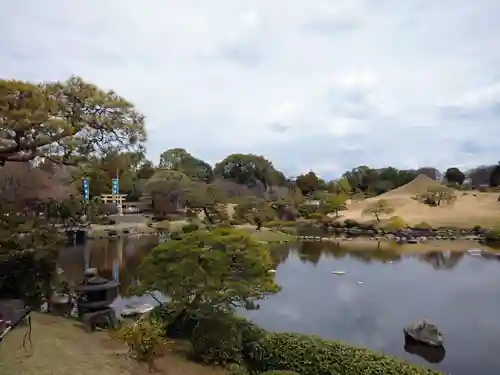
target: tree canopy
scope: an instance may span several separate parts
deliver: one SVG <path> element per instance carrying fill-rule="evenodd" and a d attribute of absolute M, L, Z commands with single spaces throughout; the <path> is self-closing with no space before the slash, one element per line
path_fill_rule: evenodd
<path fill-rule="evenodd" d="M 263 185 L 265 189 L 273 185 L 281 185 L 285 182 L 285 178 L 282 172 L 276 170 L 271 162 L 263 157 L 252 154 L 233 154 L 228 156 L 223 160 L 215 165 L 214 173 L 226 179 L 233 180 L 239 184 L 248 185 L 254 185 L 259 182 Z"/>
<path fill-rule="evenodd" d="M 193 156 L 183 148 L 174 148 L 167 150 L 161 154 L 160 159 L 159 167 L 170 170 L 175 170 L 183 173 L 191 178 L 191 179 L 204 182 L 212 182 L 214 175 L 212 167 L 206 162 Z"/>
<path fill-rule="evenodd" d="M 219 228 L 212 231 L 200 230 L 182 235 L 180 240 L 170 241 L 158 246 L 148 255 L 140 268 L 140 293 L 159 291 L 172 298 L 168 306 L 175 311 L 187 311 L 196 315 L 211 315 L 218 312 L 231 312 L 238 308 L 255 308 L 258 301 L 279 290 L 270 271 L 273 265 L 268 249 L 254 240 L 247 233 L 234 229 Z"/>
<path fill-rule="evenodd" d="M 459 169 L 455 167 L 451 167 L 446 170 L 445 175 L 446 180 L 450 183 L 454 183 L 458 185 L 462 185 L 465 180 L 466 177 L 464 173 Z"/>
<path fill-rule="evenodd" d="M 0 162 L 15 161 L 29 161 L 41 156 L 62 163 L 72 163 L 83 158 L 105 155 L 109 153 L 123 150 L 142 151 L 142 143 L 146 138 L 143 115 L 134 109 L 133 105 L 112 91 L 104 91 L 78 77 L 72 77 L 65 82 L 34 83 L 12 80 L 0 80 L 0 116 L 2 120 L 0 127 Z"/>
<path fill-rule="evenodd" d="M 384 199 L 380 199 L 370 204 L 363 210 L 363 214 L 366 215 L 370 215 L 375 217 L 378 223 L 379 221 L 380 223 L 380 216 L 384 215 L 388 215 L 394 212 L 394 208 L 390 205 L 388 201 Z"/>
<path fill-rule="evenodd" d="M 0 166 L 0 173 L 3 186 L 0 199 L 0 226 L 2 242 L 0 246 L 0 294 L 7 296 L 41 298 L 50 291 L 50 281 L 55 269 L 55 262 L 61 236 L 53 221 L 54 215 L 49 214 L 54 206 L 69 208 L 63 204 L 55 204 L 54 200 L 78 200 L 66 192 L 62 193 L 70 183 L 59 179 L 60 166 L 64 164 L 86 168 L 97 160 L 123 152 L 130 152 L 134 155 L 142 155 L 146 134 L 144 126 L 144 116 L 136 110 L 133 105 L 112 91 L 105 91 L 77 77 L 73 77 L 63 82 L 32 83 L 14 80 L 0 80 Z M 60 218 L 76 210 L 68 209 Z M 12 167 L 14 162 L 21 163 L 19 167 Z"/>

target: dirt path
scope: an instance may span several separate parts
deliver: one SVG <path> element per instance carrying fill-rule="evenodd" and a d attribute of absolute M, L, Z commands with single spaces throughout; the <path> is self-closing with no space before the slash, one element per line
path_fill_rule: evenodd
<path fill-rule="evenodd" d="M 0 374 L 5 375 L 140 375 L 149 374 L 147 367 L 142 365 L 131 359 L 126 354 L 126 348 L 119 343 L 111 339 L 106 332 L 85 333 L 76 321 L 42 314 L 32 314 L 31 352 L 27 342 L 27 352 L 22 348 L 23 338 L 27 331 L 27 327 L 16 328 L 0 344 Z M 179 375 L 226 375 L 223 370 L 216 368 L 203 366 L 187 360 L 180 346 L 176 350 L 157 360 L 158 374 Z"/>

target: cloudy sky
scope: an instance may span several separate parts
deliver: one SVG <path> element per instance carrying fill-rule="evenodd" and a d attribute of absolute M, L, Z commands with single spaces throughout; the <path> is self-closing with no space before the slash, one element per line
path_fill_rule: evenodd
<path fill-rule="evenodd" d="M 136 105 L 146 116 L 149 135 L 148 153 L 156 162 L 164 149 L 182 146 L 195 155 L 213 163 L 234 152 L 255 153 L 269 157 L 277 167 L 292 175 L 312 169 L 330 178 L 358 165 L 410 167 L 433 165 L 441 168 L 498 162 L 500 155 L 495 152 L 500 133 L 500 2 L 496 0 L 344 0 L 249 0 L 245 1 L 227 0 L 73 0 L 1 0 L 0 27 L 0 72 L 2 77 L 37 81 L 65 79 L 74 74 L 105 88 L 113 89 Z"/>

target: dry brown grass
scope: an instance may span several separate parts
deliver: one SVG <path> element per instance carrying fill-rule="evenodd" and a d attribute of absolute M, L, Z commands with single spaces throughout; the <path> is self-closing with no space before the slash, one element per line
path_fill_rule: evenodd
<path fill-rule="evenodd" d="M 345 218 L 360 221 L 368 221 L 374 219 L 362 214 L 363 210 L 371 203 L 380 199 L 386 199 L 395 210 L 391 216 L 401 216 L 408 224 L 415 224 L 424 221 L 434 226 L 451 226 L 469 228 L 475 225 L 480 225 L 484 227 L 491 227 L 500 224 L 500 204 L 497 200 L 500 194 L 496 193 L 483 193 L 475 191 L 469 192 L 465 195 L 460 191 L 456 192 L 457 199 L 454 203 L 433 207 L 419 202 L 413 198 L 417 195 L 426 192 L 428 188 L 439 183 L 423 175 L 419 175 L 411 182 L 396 189 L 376 197 L 353 203 L 342 213 Z"/>
<path fill-rule="evenodd" d="M 118 342 L 110 338 L 107 332 L 95 332 L 91 334 L 85 333 L 76 322 L 68 319 L 33 313 L 32 318 L 32 350 L 26 353 L 22 346 L 23 337 L 27 328 L 17 328 L 10 333 L 0 345 L 0 374 L 5 375 L 142 375 L 149 374 L 147 366 L 138 363 L 127 356 L 126 348 Z M 177 345 L 173 350 L 157 360 L 155 364 L 160 374 L 177 375 L 227 375 L 222 369 L 203 366 L 186 359 L 185 347 Z"/>

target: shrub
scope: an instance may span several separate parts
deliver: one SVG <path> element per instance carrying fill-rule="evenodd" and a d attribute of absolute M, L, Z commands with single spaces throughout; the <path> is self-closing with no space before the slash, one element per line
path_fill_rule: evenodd
<path fill-rule="evenodd" d="M 414 227 L 417 229 L 432 229 L 432 226 L 428 223 L 424 221 L 423 221 L 419 223 L 417 223 Z"/>
<path fill-rule="evenodd" d="M 439 372 L 412 365 L 396 358 L 385 356 L 369 350 L 349 346 L 339 342 L 324 340 L 315 336 L 287 333 L 271 333 L 263 336 L 259 342 L 254 344 L 254 351 L 246 358 L 251 370 L 258 372 L 282 370 L 294 371 L 302 375 L 329 375 L 333 374 L 346 375 L 367 375 L 371 374 L 398 375 L 416 375 L 421 374 L 438 375 Z"/>
<path fill-rule="evenodd" d="M 231 363 L 226 366 L 226 370 L 232 375 L 249 375 L 248 369 L 243 365 L 236 363 Z"/>
<path fill-rule="evenodd" d="M 163 338 L 163 327 L 160 322 L 158 322 L 143 318 L 131 323 L 125 325 L 120 328 L 113 334 L 118 338 L 126 343 L 130 350 L 138 361 L 147 362 L 151 370 L 154 359 L 162 353 L 167 342 Z"/>
<path fill-rule="evenodd" d="M 182 239 L 182 233 L 181 233 L 177 231 L 174 231 L 170 233 L 170 238 L 173 240 L 178 240 Z"/>
<path fill-rule="evenodd" d="M 394 216 L 390 218 L 388 222 L 383 225 L 384 229 L 391 230 L 401 230 L 407 227 L 407 225 L 403 218 L 399 216 Z"/>
<path fill-rule="evenodd" d="M 334 220 L 331 224 L 330 223 L 331 227 L 335 228 L 339 228 L 343 227 L 344 223 L 335 220 L 335 222 Z"/>
<path fill-rule="evenodd" d="M 199 228 L 198 224 L 194 223 L 190 223 L 185 225 L 182 227 L 182 232 L 184 233 L 188 233 L 193 232 L 199 229 Z"/>
<path fill-rule="evenodd" d="M 356 221 L 351 219 L 347 219 L 345 220 L 344 221 L 344 226 L 347 228 L 354 228 L 359 227 L 359 223 Z"/>
<path fill-rule="evenodd" d="M 328 375 L 332 374 L 347 375 L 375 374 L 400 375 L 438 375 L 438 372 L 411 365 L 401 360 L 385 356 L 369 350 L 352 347 L 339 342 L 324 340 L 315 336 L 286 333 L 269 333 L 251 323 L 246 319 L 228 314 L 212 319 L 198 320 L 192 316 L 181 314 L 176 315 L 165 306 L 154 310 L 151 316 L 167 324 L 169 337 L 176 333 L 175 337 L 188 338 L 192 341 L 195 357 L 205 362 L 224 364 L 232 375 L 245 375 L 249 373 L 264 373 L 268 375 Z"/>
<path fill-rule="evenodd" d="M 493 229 L 485 233 L 485 240 L 488 242 L 500 242 L 500 229 L 496 228 L 498 229 Z"/>
<path fill-rule="evenodd" d="M 242 333 L 235 321 L 232 317 L 227 317 L 224 316 L 215 318 L 206 318 L 199 321 L 193 333 L 191 340 L 194 357 L 202 362 L 207 363 L 221 365 L 226 365 L 230 363 L 239 363 L 242 361 L 243 343 Z"/>
<path fill-rule="evenodd" d="M 472 231 L 478 232 L 483 228 L 479 225 L 474 225 L 472 229 L 474 230 Z"/>
<path fill-rule="evenodd" d="M 358 225 L 360 229 L 367 230 L 374 230 L 376 229 L 376 225 L 373 223 L 359 223 Z"/>
<path fill-rule="evenodd" d="M 318 212 L 314 212 L 309 215 L 310 220 L 311 219 L 319 219 L 323 218 L 324 215 L 322 213 Z"/>

